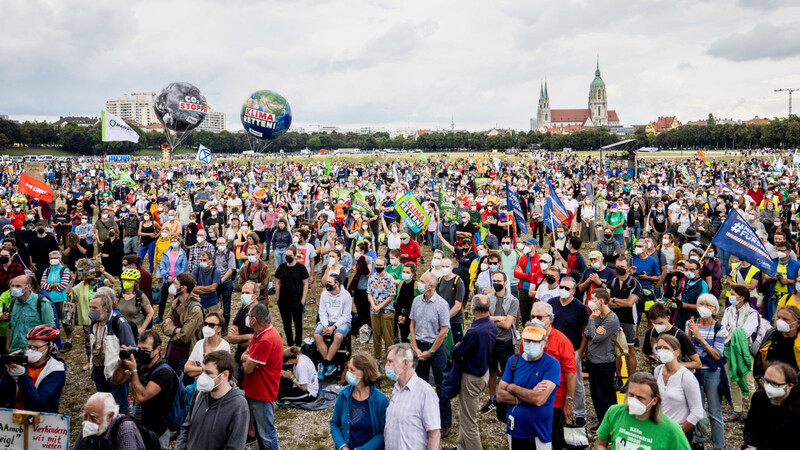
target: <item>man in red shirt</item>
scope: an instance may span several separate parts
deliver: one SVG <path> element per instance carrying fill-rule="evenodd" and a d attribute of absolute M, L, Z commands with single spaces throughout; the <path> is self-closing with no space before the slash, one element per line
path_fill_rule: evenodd
<path fill-rule="evenodd" d="M 401 239 L 401 244 L 400 248 L 401 254 L 401 263 L 413 262 L 413 263 L 418 265 L 418 260 L 421 255 L 419 244 L 415 241 L 410 239 L 410 236 L 406 233 L 401 233 L 400 237 Z"/>
<path fill-rule="evenodd" d="M 254 330 L 254 334 L 246 352 L 242 355 L 241 360 L 245 374 L 243 385 L 243 389 L 249 405 L 258 443 L 260 448 L 279 449 L 274 420 L 274 403 L 277 398 L 283 360 L 283 343 L 279 333 L 272 326 L 267 306 L 259 303 L 250 309 L 247 319 L 249 327 Z"/>
<path fill-rule="evenodd" d="M 528 238 L 524 243 L 523 254 L 519 259 L 518 263 L 514 271 L 514 277 L 519 280 L 519 298 L 521 323 L 524 324 L 530 319 L 530 313 L 535 297 L 536 288 L 544 277 L 543 271 L 540 265 L 540 255 L 535 252 L 538 245 L 538 240 L 534 238 Z"/>
<path fill-rule="evenodd" d="M 553 416 L 552 440 L 553 448 L 565 448 L 562 422 L 562 418 L 570 422 L 573 418 L 573 397 L 577 380 L 577 371 L 574 348 L 570 340 L 560 331 L 552 327 L 554 315 L 552 307 L 548 302 L 536 302 L 531 309 L 531 322 L 525 325 L 543 328 L 547 331 L 547 340 L 545 352 L 559 361 L 561 370 L 561 380 L 557 388 Z"/>

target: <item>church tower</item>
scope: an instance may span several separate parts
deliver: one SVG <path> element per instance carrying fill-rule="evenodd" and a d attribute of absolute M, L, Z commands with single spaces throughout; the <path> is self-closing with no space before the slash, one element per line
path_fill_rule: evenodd
<path fill-rule="evenodd" d="M 536 129 L 539 129 L 543 127 L 549 127 L 551 124 L 549 96 L 546 81 L 543 86 L 540 84 L 540 96 L 538 104 L 537 117 Z"/>
<path fill-rule="evenodd" d="M 588 103 L 592 125 L 595 126 L 608 126 L 608 109 L 606 87 L 604 82 L 601 77 L 599 67 L 599 57 L 598 57 L 595 76 L 590 86 L 589 100 Z"/>

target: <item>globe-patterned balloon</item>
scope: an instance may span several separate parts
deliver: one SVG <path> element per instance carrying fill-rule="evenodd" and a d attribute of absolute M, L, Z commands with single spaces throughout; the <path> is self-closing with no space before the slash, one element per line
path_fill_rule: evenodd
<path fill-rule="evenodd" d="M 288 130 L 292 121 L 292 114 L 291 107 L 283 96 L 270 90 L 261 90 L 253 93 L 244 102 L 241 112 L 241 120 L 246 132 L 256 138 L 266 140 L 274 139 L 280 136 Z"/>

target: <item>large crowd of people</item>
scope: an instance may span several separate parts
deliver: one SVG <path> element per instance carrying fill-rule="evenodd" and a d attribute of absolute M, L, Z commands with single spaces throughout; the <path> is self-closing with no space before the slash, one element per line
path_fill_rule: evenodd
<path fill-rule="evenodd" d="M 83 421 L 74 449 L 169 448 L 240 449 L 253 439 L 261 450 L 280 448 L 275 416 L 276 402 L 316 402 L 323 392 L 338 392 L 330 419 L 330 435 L 336 449 L 437 449 L 451 433 L 458 449 L 482 449 L 478 416 L 488 413 L 504 423 L 509 449 L 564 449 L 592 436 L 595 448 L 732 448 L 725 435 L 726 423 L 743 422 L 743 448 L 793 448 L 794 425 L 800 424 L 800 298 L 797 244 L 800 221 L 800 172 L 770 158 L 643 160 L 635 171 L 618 162 L 567 154 L 542 152 L 509 160 L 478 155 L 455 159 L 431 156 L 412 161 L 385 159 L 370 161 L 221 160 L 205 165 L 144 162 L 48 164 L 42 176 L 54 191 L 52 201 L 27 196 L 16 189 L 23 164 L 6 163 L 0 176 L 0 348 L 4 356 L 0 386 L 0 407 L 58 413 L 67 376 L 87 380 Z M 729 214 L 742 214 L 778 266 L 774 277 L 710 242 Z M 74 333 L 84 342 L 85 366 L 68 368 L 61 355 L 73 351 Z M 396 202 L 405 195 L 413 196 L 426 220 L 420 228 Z M 553 195 L 562 201 L 567 213 L 554 223 L 548 207 Z M 119 168 L 130 174 L 129 182 L 120 180 Z M 733 406 L 723 415 L 725 399 Z"/>

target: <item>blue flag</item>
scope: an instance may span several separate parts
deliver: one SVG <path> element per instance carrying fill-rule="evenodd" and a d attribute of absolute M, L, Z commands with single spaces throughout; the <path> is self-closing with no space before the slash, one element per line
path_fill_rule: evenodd
<path fill-rule="evenodd" d="M 196 160 L 201 162 L 207 165 L 210 165 L 211 159 L 211 151 L 207 148 L 202 145 L 199 145 Z"/>
<path fill-rule="evenodd" d="M 711 244 L 748 262 L 770 276 L 774 276 L 777 272 L 777 262 L 770 257 L 768 252 L 755 232 L 738 211 L 732 210 L 713 238 Z"/>
<path fill-rule="evenodd" d="M 517 194 L 510 190 L 508 181 L 506 179 L 505 184 L 507 195 L 507 209 L 509 212 L 513 212 L 516 222 L 523 234 L 527 234 L 527 226 Z"/>
<path fill-rule="evenodd" d="M 543 222 L 551 231 L 555 229 L 555 227 L 569 219 L 569 213 L 557 195 L 552 185 L 546 176 L 545 179 L 548 190 L 543 211 Z"/>

